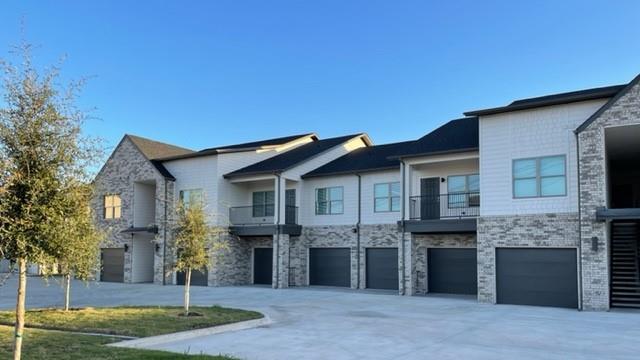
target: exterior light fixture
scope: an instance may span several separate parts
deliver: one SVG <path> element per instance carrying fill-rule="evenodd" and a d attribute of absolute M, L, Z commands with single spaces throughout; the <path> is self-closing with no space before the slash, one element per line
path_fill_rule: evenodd
<path fill-rule="evenodd" d="M 128 252 L 129 248 L 129 245 L 128 244 L 124 244 L 124 252 Z"/>

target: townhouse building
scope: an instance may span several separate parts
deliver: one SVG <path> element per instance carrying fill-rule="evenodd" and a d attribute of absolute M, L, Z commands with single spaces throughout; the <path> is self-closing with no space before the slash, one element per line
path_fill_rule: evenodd
<path fill-rule="evenodd" d="M 195 151 L 126 134 L 95 179 L 96 195 L 93 202 L 98 224 L 110 234 L 102 249 L 101 280 L 181 285 L 185 276 L 171 271 L 173 210 L 178 202 L 203 201 L 211 224 L 223 229 L 221 240 L 228 244 L 226 251 L 214 255 L 212 268 L 193 275 L 194 285 L 215 286 L 261 284 L 279 288 L 294 286 L 333 286 L 357 289 L 387 289 L 406 296 L 435 293 L 472 295 L 487 303 L 553 306 L 605 311 L 611 307 L 640 307 L 640 84 L 640 76 L 627 84 L 572 92 L 514 101 L 506 106 L 467 112 L 464 118 L 452 120 L 416 140 L 375 146 L 365 133 L 323 139 L 311 133 Z"/>

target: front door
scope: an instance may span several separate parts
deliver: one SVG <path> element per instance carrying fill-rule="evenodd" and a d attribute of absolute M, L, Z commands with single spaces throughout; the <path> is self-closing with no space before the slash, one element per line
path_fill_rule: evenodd
<path fill-rule="evenodd" d="M 421 191 L 420 206 L 421 220 L 436 219 L 440 219 L 440 180 L 439 176 L 434 178 L 421 178 Z"/>
<path fill-rule="evenodd" d="M 296 199 L 296 189 L 287 189 L 285 192 L 285 224 L 296 224 L 296 205 L 295 207 Z"/>

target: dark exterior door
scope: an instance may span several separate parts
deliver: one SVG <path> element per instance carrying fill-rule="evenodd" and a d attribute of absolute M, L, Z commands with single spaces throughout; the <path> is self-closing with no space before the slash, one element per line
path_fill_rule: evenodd
<path fill-rule="evenodd" d="M 272 284 L 273 258 L 273 248 L 254 248 L 254 257 L 253 276 L 253 280 L 254 284 L 263 284 L 268 285 Z"/>
<path fill-rule="evenodd" d="M 105 248 L 101 250 L 101 274 L 100 279 L 104 282 L 124 282 L 124 248 Z"/>
<path fill-rule="evenodd" d="M 440 177 L 434 178 L 425 178 L 421 179 L 421 191 L 420 206 L 421 220 L 436 219 L 440 219 Z"/>
<path fill-rule="evenodd" d="M 399 286 L 398 265 L 398 248 L 368 248 L 366 251 L 366 287 L 373 289 L 383 289 L 398 290 Z"/>
<path fill-rule="evenodd" d="M 464 294 L 477 294 L 477 250 L 464 248 L 432 248 L 428 250 L 427 258 L 428 266 L 427 272 L 428 284 L 428 292 L 433 293 Z"/>
<path fill-rule="evenodd" d="M 208 286 L 208 272 L 205 268 L 205 270 L 192 270 L 191 277 L 191 285 L 198 286 Z M 177 285 L 185 285 L 186 277 L 186 272 L 177 272 L 176 275 Z"/>
<path fill-rule="evenodd" d="M 497 248 L 496 253 L 496 278 L 497 300 L 498 304 L 507 304 L 530 305 L 577 308 L 578 304 L 577 275 L 577 262 L 575 249 L 534 248 L 530 249 L 518 248 Z"/>
<path fill-rule="evenodd" d="M 285 224 L 296 224 L 297 220 L 296 217 L 296 189 L 287 189 L 285 192 Z"/>
<path fill-rule="evenodd" d="M 310 285 L 334 286 L 345 287 L 350 287 L 350 274 L 351 270 L 350 261 L 350 248 L 313 248 L 309 250 L 309 271 Z"/>

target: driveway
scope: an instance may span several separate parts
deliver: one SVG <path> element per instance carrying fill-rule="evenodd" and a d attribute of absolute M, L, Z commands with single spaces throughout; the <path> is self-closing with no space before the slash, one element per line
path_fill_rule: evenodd
<path fill-rule="evenodd" d="M 304 288 L 278 290 L 256 287 L 231 287 L 215 288 L 193 287 L 192 302 L 198 305 L 217 305 L 262 311 L 273 319 L 273 323 L 267 327 L 195 338 L 186 341 L 166 343 L 152 348 L 179 352 L 219 354 L 228 354 L 247 359 L 422 359 L 427 358 L 446 359 L 637 359 L 640 352 L 640 312 L 581 312 L 566 309 L 478 304 L 474 299 L 438 297 L 404 297 L 383 293 L 372 293 L 330 289 Z M 182 287 L 145 284 L 134 285 L 107 283 L 91 284 L 88 288 L 80 283 L 73 283 L 72 306 L 97 306 L 154 304 L 161 305 L 181 305 Z M 63 290 L 53 281 L 48 287 L 38 278 L 30 277 L 27 296 L 28 307 L 61 306 Z M 0 290 L 0 309 L 12 309 L 15 301 L 15 279 L 10 279 Z"/>

